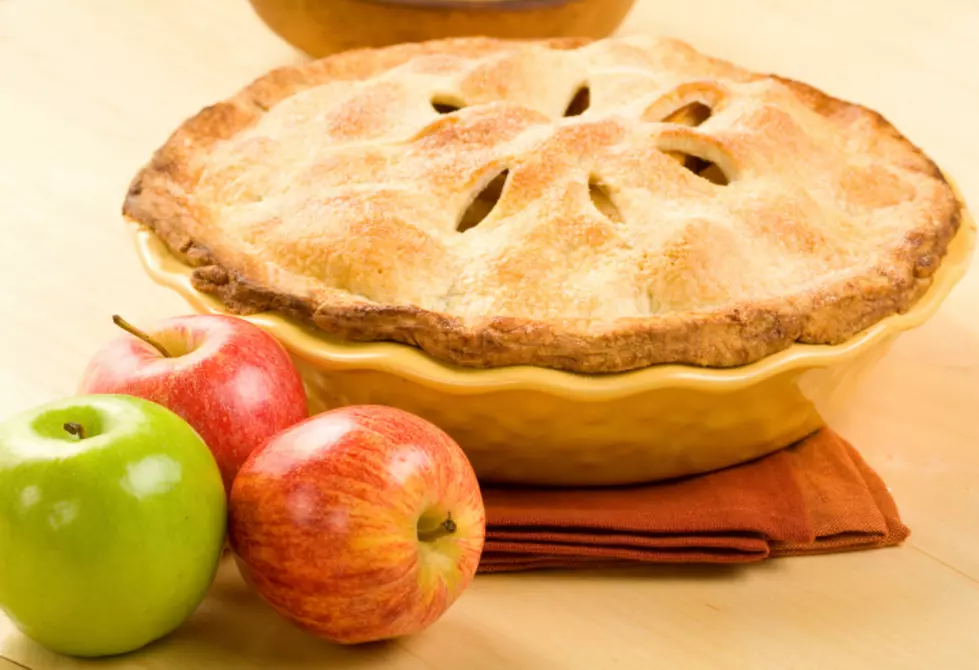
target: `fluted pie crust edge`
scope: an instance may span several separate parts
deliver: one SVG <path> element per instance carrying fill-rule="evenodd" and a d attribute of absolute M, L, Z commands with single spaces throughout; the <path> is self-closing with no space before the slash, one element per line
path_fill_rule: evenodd
<path fill-rule="evenodd" d="M 772 75 L 749 75 L 777 80 L 793 91 L 811 109 L 827 119 L 861 117 L 875 133 L 898 141 L 886 146 L 897 154 L 885 157 L 896 164 L 909 165 L 944 185 L 947 195 L 934 203 L 929 216 L 909 227 L 902 243 L 869 273 L 782 298 L 744 302 L 727 309 L 622 320 L 584 329 L 572 321 L 497 316 L 467 322 L 456 316 L 411 306 L 351 300 L 318 302 L 254 280 L 235 265 L 234 254 L 203 244 L 191 234 L 196 214 L 188 194 L 192 191 L 191 157 L 251 126 L 277 103 L 303 89 L 307 71 L 316 67 L 318 83 L 326 77 L 364 78 L 426 53 L 489 49 L 502 42 L 474 37 L 347 52 L 305 65 L 277 69 L 260 78 L 229 99 L 205 109 L 179 127 L 132 181 L 123 205 L 124 216 L 150 229 L 182 260 L 195 268 L 192 279 L 196 290 L 216 296 L 232 313 L 283 312 L 339 337 L 356 341 L 393 341 L 415 346 L 436 358 L 465 367 L 483 368 L 526 364 L 584 373 L 615 373 L 667 362 L 725 368 L 754 362 L 797 343 L 840 344 L 885 317 L 908 310 L 926 291 L 960 223 L 962 207 L 936 165 L 877 112 L 830 96 L 809 85 Z M 539 43 L 566 50 L 589 43 L 585 40 L 558 39 Z"/>

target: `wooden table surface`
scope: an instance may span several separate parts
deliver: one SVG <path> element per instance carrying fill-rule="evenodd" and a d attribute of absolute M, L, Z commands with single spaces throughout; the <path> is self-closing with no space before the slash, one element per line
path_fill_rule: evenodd
<path fill-rule="evenodd" d="M 139 653 L 94 665 L 57 657 L 24 638 L 0 616 L 0 668 L 232 668 L 552 669 L 651 668 L 979 668 L 979 270 L 973 270 L 930 323 L 904 337 L 870 376 L 853 405 L 831 412 L 831 424 L 856 443 L 889 484 L 914 535 L 905 546 L 893 550 L 774 561 L 741 569 L 663 567 L 621 572 L 543 573 L 481 577 L 439 623 L 416 637 L 365 649 L 336 648 L 290 628 L 243 587 L 233 568 L 226 565 L 206 602 L 177 633 Z M 0 0 L 0 314 L 0 413 L 6 415 L 72 392 L 91 351 L 114 334 L 109 315 L 119 311 L 138 323 L 188 310 L 178 298 L 146 280 L 117 217 L 130 176 L 180 120 L 274 66 L 301 59 L 257 21 L 245 0 L 86 0 Z M 979 4 L 972 0 L 823 0 L 702 0 L 695 2 L 640 1 L 622 31 L 669 34 L 747 66 L 798 78 L 880 110 L 957 178 L 968 201 L 979 204 L 979 38 Z"/>

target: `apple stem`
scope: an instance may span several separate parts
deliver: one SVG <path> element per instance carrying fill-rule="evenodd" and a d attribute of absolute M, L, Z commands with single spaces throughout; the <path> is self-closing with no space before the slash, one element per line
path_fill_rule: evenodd
<path fill-rule="evenodd" d="M 113 315 L 112 319 L 114 324 L 138 338 L 154 347 L 161 355 L 168 358 L 172 357 L 163 345 L 145 332 L 137 328 L 118 315 Z"/>
<path fill-rule="evenodd" d="M 82 424 L 73 422 L 67 422 L 63 424 L 63 429 L 70 434 L 76 436 L 81 440 L 86 438 L 86 432 Z"/>
<path fill-rule="evenodd" d="M 418 539 L 422 541 L 429 542 L 434 541 L 442 537 L 455 533 L 457 529 L 457 525 L 451 517 L 451 512 L 444 521 L 436 528 L 427 530 L 418 529 Z"/>

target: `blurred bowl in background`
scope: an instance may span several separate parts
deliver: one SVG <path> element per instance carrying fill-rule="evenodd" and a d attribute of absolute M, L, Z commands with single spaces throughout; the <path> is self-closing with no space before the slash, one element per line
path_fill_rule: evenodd
<path fill-rule="evenodd" d="M 400 43 L 459 36 L 483 36 L 517 39 L 568 37 L 602 38 L 615 32 L 636 0 L 249 0 L 259 17 L 277 34 L 295 47 L 316 58 L 353 48 L 377 47 Z"/>

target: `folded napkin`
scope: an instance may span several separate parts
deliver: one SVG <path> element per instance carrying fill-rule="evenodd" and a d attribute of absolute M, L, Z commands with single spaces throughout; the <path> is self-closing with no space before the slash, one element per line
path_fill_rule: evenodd
<path fill-rule="evenodd" d="M 848 442 L 829 429 L 823 429 L 792 446 L 752 462 L 703 475 L 647 485 L 595 488 L 529 488 L 488 485 L 483 488 L 488 530 L 479 572 L 514 571 L 541 568 L 601 567 L 643 563 L 743 563 L 772 557 L 836 552 L 889 546 L 901 543 L 909 534 L 884 483 Z"/>

